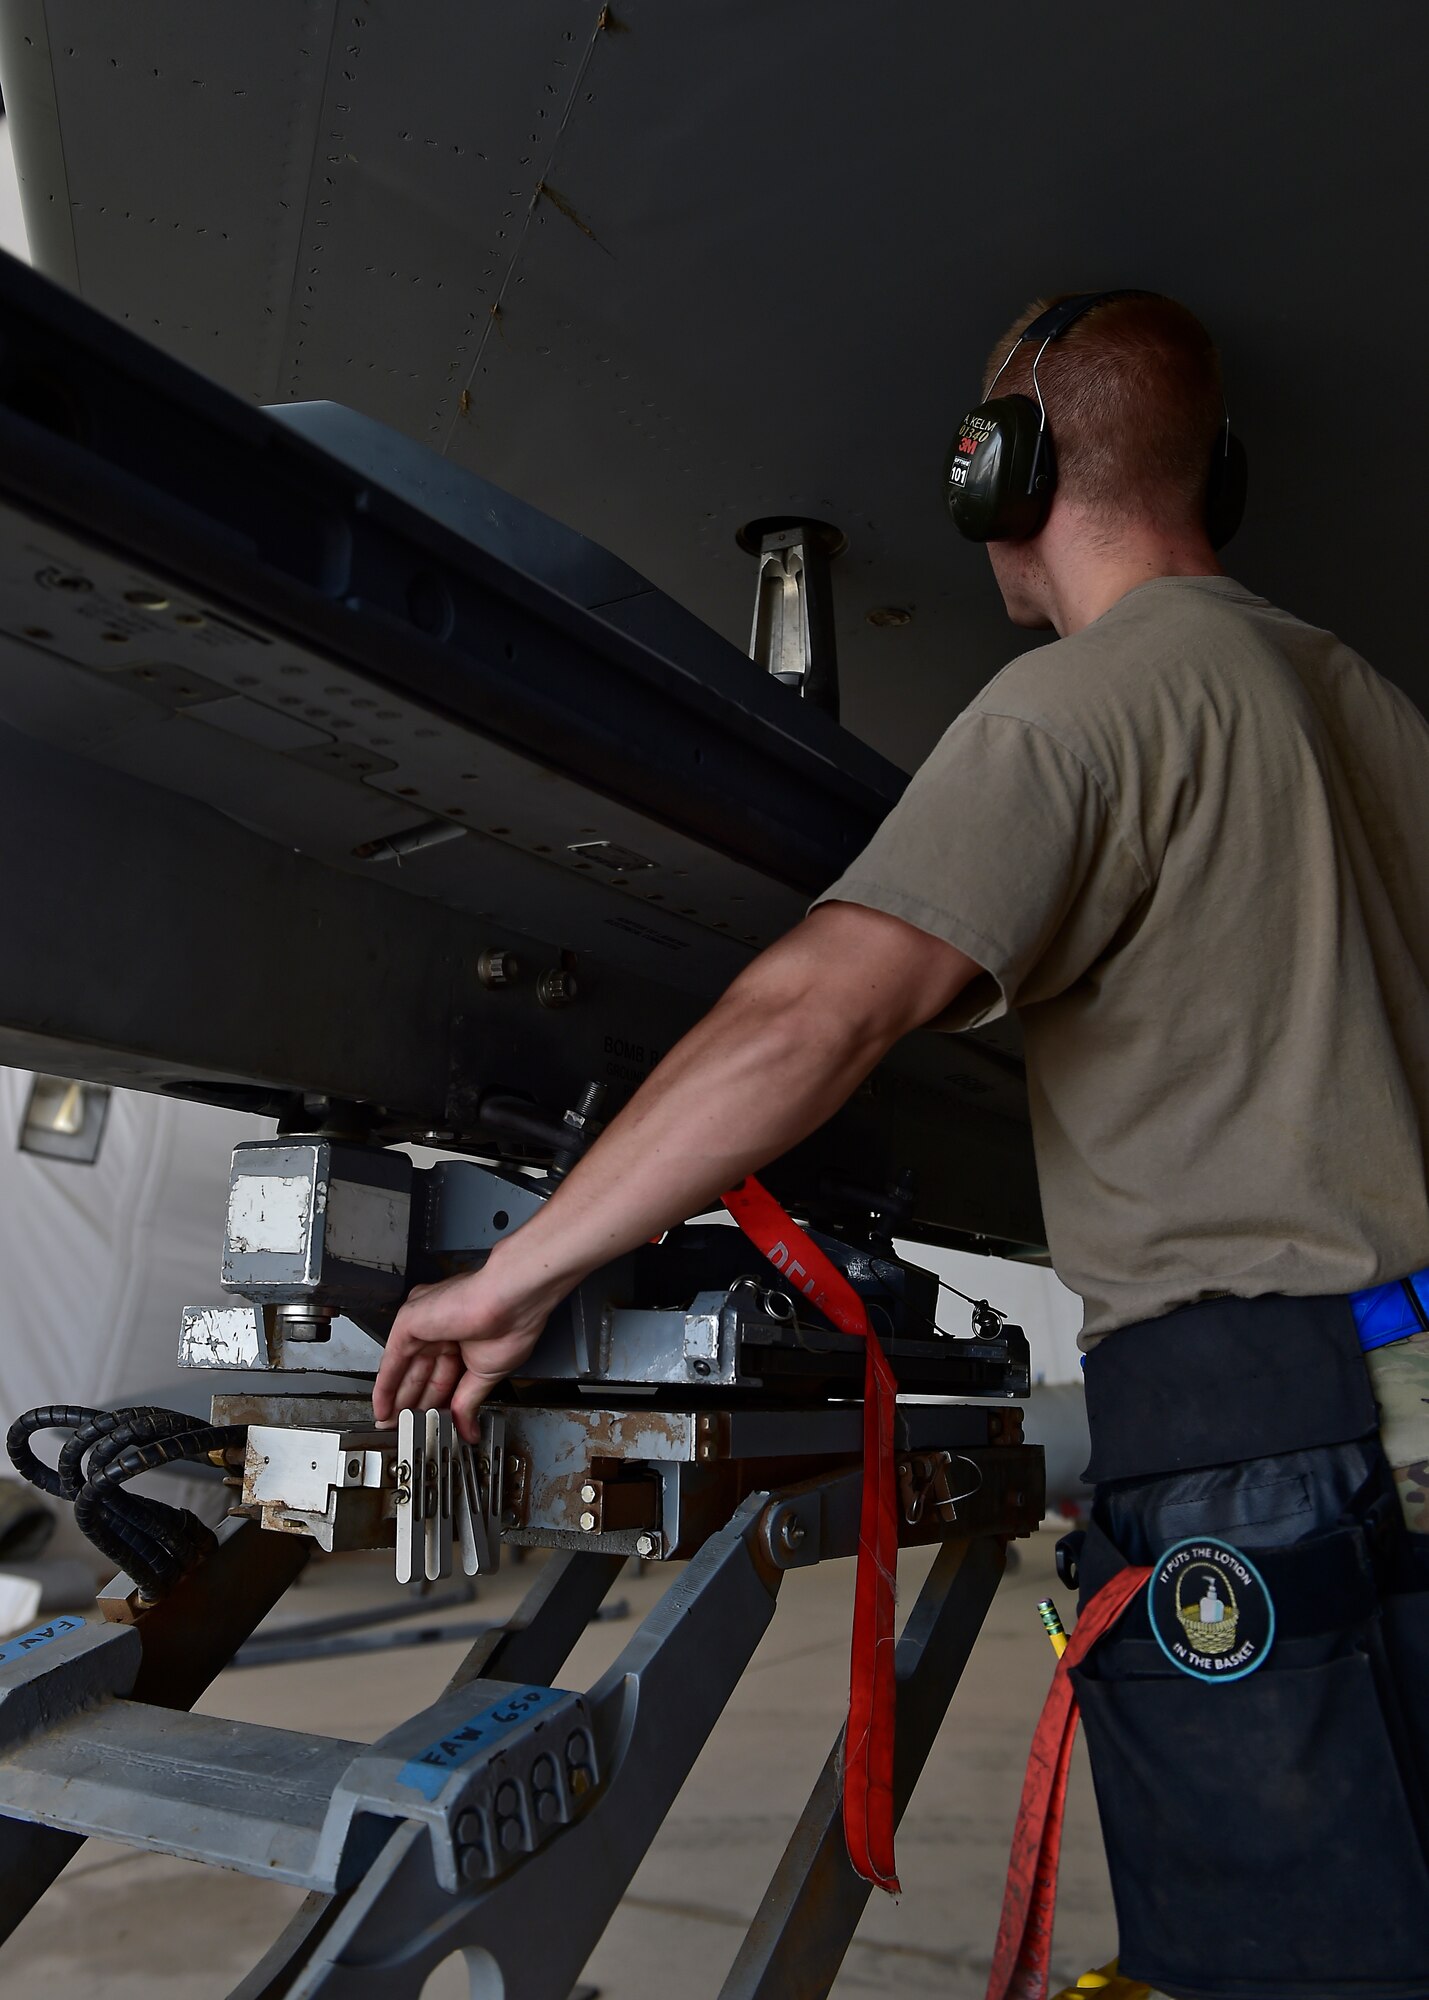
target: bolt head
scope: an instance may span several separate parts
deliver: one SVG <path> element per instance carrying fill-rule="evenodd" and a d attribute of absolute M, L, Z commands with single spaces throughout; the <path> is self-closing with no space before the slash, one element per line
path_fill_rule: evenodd
<path fill-rule="evenodd" d="M 590 1511 L 583 1511 L 579 1517 L 579 1526 L 583 1531 L 592 1532 L 596 1526 L 596 1515 Z"/>
<path fill-rule="evenodd" d="M 593 1483 L 587 1482 L 580 1487 L 579 1497 L 582 1502 L 588 1505 L 594 1502 L 597 1497 L 597 1489 Z"/>
<path fill-rule="evenodd" d="M 478 959 L 477 974 L 482 985 L 490 990 L 497 990 L 513 984 L 519 975 L 519 963 L 511 952 L 500 950 L 490 950 L 482 953 Z"/>
<path fill-rule="evenodd" d="M 537 982 L 536 996 L 541 1007 L 558 1010 L 570 1004 L 577 998 L 577 982 L 572 974 L 560 968 L 554 968 L 542 973 Z"/>
<path fill-rule="evenodd" d="M 636 1541 L 636 1554 L 643 1558 L 650 1558 L 656 1553 L 656 1543 L 653 1536 L 643 1533 Z"/>

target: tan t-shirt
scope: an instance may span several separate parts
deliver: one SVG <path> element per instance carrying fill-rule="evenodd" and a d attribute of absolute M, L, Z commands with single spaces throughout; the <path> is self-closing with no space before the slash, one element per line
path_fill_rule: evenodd
<path fill-rule="evenodd" d="M 1209 1295 L 1345 1294 L 1429 1265 L 1429 727 L 1415 706 L 1330 634 L 1303 624 L 1226 578 L 1166 578 L 1137 587 L 1084 631 L 1013 660 L 949 729 L 877 835 L 825 897 L 881 909 L 951 942 L 986 968 L 939 1026 L 962 1029 L 1016 1008 L 1023 1024 L 1040 1186 L 1054 1267 L 1085 1302 L 1084 1340 Z"/>

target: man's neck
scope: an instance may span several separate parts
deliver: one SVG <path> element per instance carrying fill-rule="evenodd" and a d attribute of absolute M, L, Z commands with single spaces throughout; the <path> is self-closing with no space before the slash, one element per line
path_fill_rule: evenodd
<path fill-rule="evenodd" d="M 1049 598 L 1048 611 L 1058 635 L 1064 637 L 1086 628 L 1137 586 L 1159 578 L 1224 575 L 1223 571 L 1204 533 L 1168 534 L 1155 529 L 1118 533 L 1114 540 L 1074 517 L 1061 525 L 1061 532 L 1043 551 Z"/>

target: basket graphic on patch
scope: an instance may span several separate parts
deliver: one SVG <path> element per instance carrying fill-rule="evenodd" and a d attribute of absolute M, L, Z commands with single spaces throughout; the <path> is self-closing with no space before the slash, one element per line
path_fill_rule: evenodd
<path fill-rule="evenodd" d="M 1175 1605 L 1176 1615 L 1189 1643 L 1203 1656 L 1213 1657 L 1231 1651 L 1235 1646 L 1240 1611 L 1229 1576 L 1207 1565 L 1195 1564 L 1187 1567 L 1178 1580 Z"/>
<path fill-rule="evenodd" d="M 1171 1545 L 1152 1570 L 1146 1586 L 1146 1608 L 1153 1637 L 1173 1667 L 1208 1684 L 1228 1684 L 1242 1678 L 1262 1665 L 1275 1634 L 1275 1607 L 1263 1577 L 1252 1562 L 1231 1544 L 1212 1536 L 1196 1536 Z"/>

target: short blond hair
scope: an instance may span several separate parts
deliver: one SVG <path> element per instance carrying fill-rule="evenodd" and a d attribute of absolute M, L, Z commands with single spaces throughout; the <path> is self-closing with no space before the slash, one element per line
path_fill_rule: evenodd
<path fill-rule="evenodd" d="M 1043 352 L 1037 375 L 1054 444 L 1059 492 L 1108 522 L 1138 516 L 1171 527 L 1202 514 L 1212 452 L 1225 418 L 1219 355 L 1206 329 L 1184 305 L 1159 295 L 1121 297 L 1092 308 Z M 984 394 L 1005 358 L 1013 355 L 993 394 L 1020 392 L 1036 400 L 1031 373 L 1038 343 L 1028 342 L 1012 351 L 1026 326 L 1069 293 L 1031 302 L 997 342 L 987 366 Z"/>

